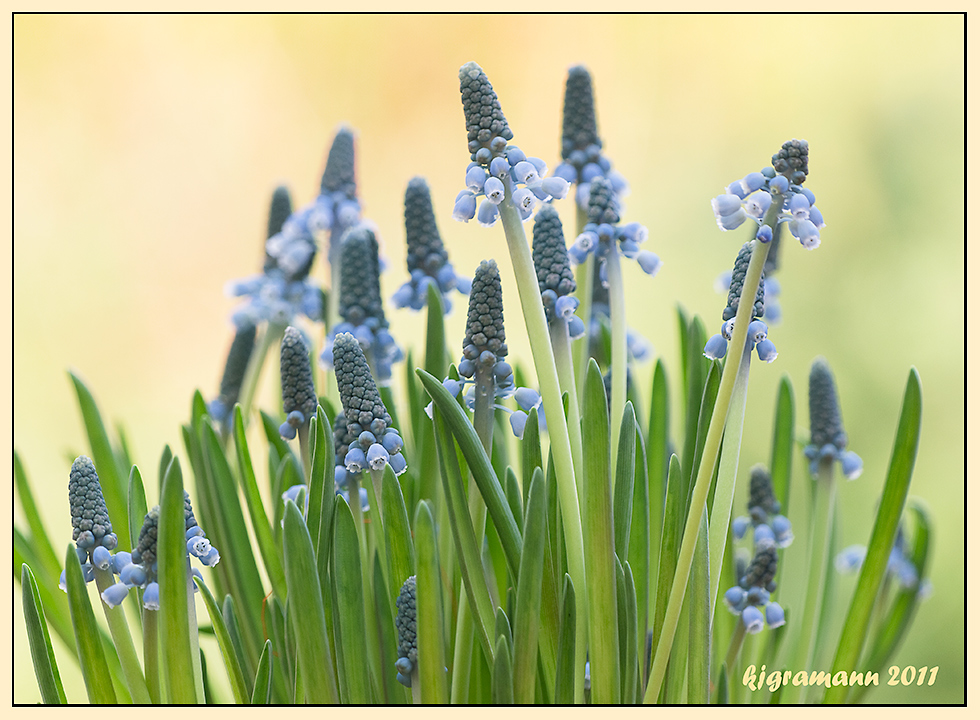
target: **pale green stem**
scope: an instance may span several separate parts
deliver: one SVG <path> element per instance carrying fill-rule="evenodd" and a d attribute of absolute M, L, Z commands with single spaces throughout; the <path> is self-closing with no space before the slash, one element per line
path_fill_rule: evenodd
<path fill-rule="evenodd" d="M 349 473 L 348 478 L 348 502 L 353 517 L 358 540 L 361 557 L 361 564 L 362 568 L 367 567 L 366 563 L 368 556 L 367 542 L 360 499 L 360 483 L 362 473 Z"/>
<path fill-rule="evenodd" d="M 723 557 L 728 539 L 732 505 L 737 481 L 737 472 L 743 426 L 752 348 L 747 343 L 741 356 L 739 369 L 733 389 L 721 453 L 719 468 L 709 524 L 709 564 L 710 574 L 709 617 L 713 617 L 719 588 Z"/>
<path fill-rule="evenodd" d="M 455 704 L 465 703 L 469 688 L 473 652 L 472 652 L 475 629 L 473 613 L 470 608 L 464 585 L 461 580 L 458 601 L 453 672 L 450 703 Z M 495 386 L 492 366 L 486 367 L 478 363 L 475 375 L 474 427 L 489 458 L 492 450 L 495 397 Z M 471 475 L 469 482 L 468 502 L 471 521 L 473 525 L 478 549 L 482 548 L 485 530 L 485 504 Z"/>
<path fill-rule="evenodd" d="M 243 419 L 247 420 L 261 376 L 266 356 L 271 348 L 279 344 L 281 340 L 286 326 L 280 323 L 274 323 L 268 322 L 257 345 L 253 351 L 246 369 L 245 377 L 240 395 L 240 404 L 242 408 Z"/>
<path fill-rule="evenodd" d="M 326 303 L 326 319 L 325 328 L 328 336 L 331 331 L 339 321 L 339 298 L 341 265 L 339 247 L 335 252 L 330 253 L 330 276 L 331 282 L 329 296 Z M 339 392 L 334 373 L 327 371 L 324 389 L 324 393 L 334 406 L 339 407 L 340 402 Z M 333 248 L 333 239 L 328 247 Z"/>
<path fill-rule="evenodd" d="M 808 570 L 808 575 L 802 616 L 799 622 L 800 634 L 795 650 L 792 669 L 808 670 L 813 656 L 816 627 L 819 617 L 830 547 L 836 486 L 833 475 L 833 459 L 823 459 L 818 466 L 813 510 L 811 516 Z M 783 704 L 799 704 L 804 702 L 805 686 L 793 686 L 785 688 L 782 700 Z"/>
<path fill-rule="evenodd" d="M 151 703 L 158 705 L 161 701 L 161 693 L 159 667 L 159 645 L 157 624 L 158 612 L 144 609 L 142 618 L 143 630 L 143 652 L 146 681 Z"/>
<path fill-rule="evenodd" d="M 576 610 L 575 681 L 575 697 L 577 702 L 584 701 L 584 671 L 588 632 L 588 604 L 582 526 L 575 475 L 568 429 L 563 409 L 562 396 L 544 312 L 530 250 L 518 211 L 512 201 L 510 184 L 505 185 L 506 195 L 499 208 L 515 274 L 533 358 L 548 423 L 552 454 L 554 461 L 565 536 L 568 571 L 575 588 Z"/>
<path fill-rule="evenodd" d="M 729 689 L 734 686 L 733 679 L 733 674 L 735 667 L 746 633 L 746 626 L 739 616 L 724 663 L 727 672 Z"/>
<path fill-rule="evenodd" d="M 687 584 L 701 519 L 722 437 L 737 373 L 741 362 L 726 362 L 706 435 L 690 505 L 661 633 L 654 657 L 644 702 L 653 704 L 659 695 Z M 757 291 L 770 245 L 755 240 L 740 299 L 730 346 L 738 349 L 744 347 Z M 766 224 L 775 224 L 775 218 L 782 204 L 781 196 L 775 195 Z"/>
<path fill-rule="evenodd" d="M 192 578 L 190 558 L 188 555 L 186 562 L 188 617 L 190 632 L 191 657 L 197 703 L 202 705 L 206 702 L 204 690 L 199 641 L 199 630 L 197 621 L 194 594 L 196 587 Z"/>
<path fill-rule="evenodd" d="M 138 658 L 129 628 L 124 615 L 124 609 L 121 605 L 114 608 L 107 606 L 100 598 L 113 642 L 118 655 L 128 689 L 134 704 L 149 704 L 151 700 L 148 688 Z M 114 584 L 112 571 L 95 568 L 96 583 L 100 594 Z"/>
<path fill-rule="evenodd" d="M 580 413 L 572 356 L 571 343 L 568 333 L 568 323 L 559 318 L 549 323 L 550 336 L 560 383 L 562 391 L 569 396 L 567 421 L 576 477 L 582 477 L 583 459 Z M 579 500 L 581 505 L 582 498 L 580 493 Z"/>
<path fill-rule="evenodd" d="M 612 246 L 606 256 L 606 265 L 609 290 L 611 334 L 611 394 L 610 417 L 611 426 L 610 445 L 612 449 L 612 477 L 616 478 L 616 468 L 618 453 L 620 429 L 627 397 L 627 337 L 625 291 L 620 258 L 618 249 L 614 240 Z"/>
<path fill-rule="evenodd" d="M 412 670 L 410 675 L 411 689 L 413 704 L 418 705 L 422 705 L 421 690 L 418 667 L 416 663 Z"/>
<path fill-rule="evenodd" d="M 300 425 L 297 431 L 302 461 L 306 479 L 308 488 L 310 483 L 312 472 L 312 460 L 310 451 L 309 434 L 310 427 L 308 422 Z"/>
<path fill-rule="evenodd" d="M 584 385 L 590 354 L 590 333 L 592 314 L 592 304 L 594 288 L 594 270 L 595 256 L 591 252 L 587 257 L 586 262 L 578 265 L 575 272 L 577 290 L 576 295 L 580 301 L 578 312 L 586 327 L 586 335 L 573 342 L 575 364 L 575 376 L 580 397 L 584 391 Z M 576 237 L 583 232 L 585 226 L 588 222 L 588 213 L 576 204 Z"/>

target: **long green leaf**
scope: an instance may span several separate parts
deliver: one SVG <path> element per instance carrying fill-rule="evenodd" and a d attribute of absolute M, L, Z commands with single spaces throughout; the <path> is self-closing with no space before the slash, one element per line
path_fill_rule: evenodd
<path fill-rule="evenodd" d="M 320 528 L 322 502 L 332 500 L 334 484 L 334 448 L 331 423 L 324 409 L 318 405 L 315 423 L 311 421 L 310 435 L 314 444 L 313 449 L 312 472 L 309 481 L 309 495 L 307 513 L 307 520 L 314 546 L 317 548 Z"/>
<path fill-rule="evenodd" d="M 399 483 L 393 471 L 387 465 L 382 483 L 382 500 L 383 512 L 386 519 L 385 531 L 390 569 L 389 576 L 389 596 L 393 602 L 405 580 L 410 576 L 415 574 L 415 549 L 405 503 Z"/>
<path fill-rule="evenodd" d="M 271 640 L 267 639 L 263 647 L 255 677 L 252 695 L 249 702 L 253 705 L 262 705 L 269 704 L 271 700 L 272 684 L 272 666 L 273 662 L 272 657 L 273 654 Z"/>
<path fill-rule="evenodd" d="M 352 514 L 343 496 L 335 495 L 334 535 L 331 572 L 340 625 L 335 626 L 335 635 L 343 649 L 341 654 L 344 664 L 348 701 L 352 704 L 361 705 L 373 702 L 370 689 L 366 642 L 367 636 L 364 611 L 365 603 L 362 585 L 359 544 Z"/>
<path fill-rule="evenodd" d="M 544 567 L 544 550 L 546 543 L 548 500 L 542 470 L 538 467 L 533 475 L 529 491 L 519 578 L 514 626 L 514 668 L 513 691 L 514 701 L 519 704 L 534 704 L 542 589 L 542 579 Z"/>
<path fill-rule="evenodd" d="M 377 621 L 380 658 L 381 679 L 380 683 L 383 694 L 380 700 L 386 704 L 404 704 L 407 698 L 405 688 L 399 684 L 396 678 L 397 672 L 394 665 L 397 659 L 397 646 L 398 640 L 393 617 L 393 598 L 389 597 L 388 588 L 386 584 L 379 553 L 375 552 L 373 560 L 374 615 Z"/>
<path fill-rule="evenodd" d="M 35 579 L 28 565 L 22 563 L 22 599 L 24 616 L 35 673 L 42 700 L 46 704 L 65 704 L 67 701 L 47 627 Z"/>
<path fill-rule="evenodd" d="M 785 375 L 780 381 L 773 432 L 772 453 L 770 466 L 774 495 L 781 504 L 781 513 L 788 516 L 789 497 L 793 450 L 795 438 L 795 401 L 791 381 Z"/>
<path fill-rule="evenodd" d="M 621 634 L 625 636 L 624 649 L 621 653 L 622 658 L 623 688 L 622 695 L 624 703 L 636 703 L 640 701 L 639 648 L 637 641 L 638 630 L 637 625 L 638 610 L 636 589 L 630 564 L 627 562 L 622 564 L 624 575 L 624 602 L 619 605 L 624 611 L 619 618 L 624 628 Z"/>
<path fill-rule="evenodd" d="M 922 399 L 921 382 L 914 366 L 908 376 L 903 404 L 894 446 L 881 500 L 865 558 L 832 666 L 846 671 L 855 670 L 870 621 L 873 607 L 886 571 L 910 483 L 915 462 L 921 425 Z M 840 685 L 829 688 L 824 697 L 824 703 L 841 703 L 847 695 L 847 685 Z"/>
<path fill-rule="evenodd" d="M 418 666 L 421 700 L 424 704 L 444 704 L 448 702 L 448 685 L 445 670 L 445 645 L 443 633 L 442 587 L 434 522 L 428 503 L 423 501 L 418 504 L 415 516 L 415 538 L 417 558 L 416 593 Z"/>
<path fill-rule="evenodd" d="M 321 589 L 317 573 L 313 547 L 305 521 L 296 504 L 288 500 L 285 504 L 285 525 L 283 533 L 284 565 L 287 588 L 289 623 L 303 623 L 295 627 L 298 646 L 299 671 L 302 676 L 307 700 L 313 704 L 338 703 L 339 697 L 332 671 L 333 663 L 328 644 Z"/>
<path fill-rule="evenodd" d="M 244 420 L 240 406 L 236 404 L 233 413 L 233 432 L 240 477 L 243 490 L 256 539 L 266 570 L 275 592 L 283 600 L 286 596 L 286 586 L 284 573 L 270 525 L 261 497 L 251 459 L 244 428 Z"/>
<path fill-rule="evenodd" d="M 14 474 L 16 491 L 30 531 L 31 543 L 35 555 L 44 567 L 46 575 L 56 577 L 60 575 L 60 562 L 46 531 L 35 501 L 32 490 L 18 452 L 14 450 Z"/>
<path fill-rule="evenodd" d="M 77 654 L 89 700 L 93 704 L 115 704 L 117 700 L 102 644 L 99 630 L 74 545 L 68 544 L 65 562 L 66 585 L 68 596 L 68 601 L 75 637 Z"/>
<path fill-rule="evenodd" d="M 709 594 L 709 549 L 707 511 L 701 515 L 701 524 L 696 544 L 694 558 L 689 576 L 686 600 L 689 609 L 688 662 L 688 702 L 692 704 L 707 704 L 709 700 L 709 677 L 710 669 L 709 654 L 706 650 L 710 647 L 711 615 L 711 604 Z"/>
<path fill-rule="evenodd" d="M 435 377 L 445 377 L 447 364 L 443 299 L 435 284 L 430 284 L 428 289 L 427 304 L 426 345 L 424 369 Z"/>
<path fill-rule="evenodd" d="M 137 547 L 138 535 L 147 512 L 147 504 L 144 485 L 138 466 L 133 465 L 130 472 L 127 508 L 129 520 L 131 547 Z"/>
<path fill-rule="evenodd" d="M 676 566 L 676 558 L 679 547 L 685 515 L 686 498 L 684 494 L 684 486 L 680 464 L 676 455 L 671 455 L 666 490 L 667 498 L 660 544 L 660 558 L 652 623 L 654 648 L 656 646 L 661 632 Z"/>
<path fill-rule="evenodd" d="M 113 449 L 99 410 L 94 398 L 87 386 L 75 373 L 70 371 L 69 375 L 73 383 L 77 396 L 92 454 L 92 459 L 98 471 L 105 501 L 110 516 L 116 524 L 115 530 L 120 542 L 118 550 L 128 550 L 129 531 L 126 499 L 128 468 L 123 467 Z"/>
<path fill-rule="evenodd" d="M 492 703 L 500 705 L 511 705 L 515 702 L 510 644 L 505 636 L 501 635 L 497 639 L 494 655 L 494 659 L 492 679 Z"/>
<path fill-rule="evenodd" d="M 623 558 L 627 557 L 633 512 L 634 484 L 636 465 L 636 447 L 637 425 L 632 403 L 628 401 L 625 406 L 621 423 L 620 438 L 617 451 L 616 473 L 613 497 L 613 509 L 615 541 L 615 550 L 618 557 Z"/>
<path fill-rule="evenodd" d="M 522 475 L 522 490 L 525 502 L 535 467 L 544 470 L 543 459 L 540 442 L 540 432 L 536 408 L 532 408 L 528 415 L 521 443 Z"/>
<path fill-rule="evenodd" d="M 419 368 L 417 373 L 434 404 L 441 412 L 463 454 L 483 497 L 500 538 L 510 570 L 515 577 L 518 573 L 521 543 L 520 532 L 500 483 L 492 467 L 480 440 L 464 412 L 450 392 L 434 377 Z"/>
<path fill-rule="evenodd" d="M 169 465 L 161 492 L 161 497 L 157 547 L 159 594 L 159 625 L 163 670 L 169 703 L 195 703 L 203 699 L 197 697 L 190 632 L 197 633 L 197 626 L 191 628 L 188 610 L 188 594 L 192 589 L 185 536 L 185 499 L 183 481 L 179 460 L 175 457 Z"/>
<path fill-rule="evenodd" d="M 222 657 L 230 682 L 232 693 L 237 704 L 248 704 L 250 699 L 244 675 L 222 615 L 212 594 L 205 584 L 198 578 L 194 578 L 204 600 L 207 611 L 212 624 Z"/>
<path fill-rule="evenodd" d="M 245 651 L 233 597 L 229 595 L 225 595 L 222 605 L 222 619 L 228 634 L 231 645 L 245 681 L 249 681 L 249 676 L 255 669 L 249 665 Z"/>
<path fill-rule="evenodd" d="M 631 569 L 634 585 L 636 608 L 636 624 L 637 636 L 634 640 L 638 649 L 645 646 L 648 626 L 648 600 L 650 580 L 650 509 L 649 487 L 647 473 L 648 466 L 640 428 L 636 427 L 636 449 L 634 476 L 632 516 L 627 557 L 627 562 Z"/>
<path fill-rule="evenodd" d="M 475 610 L 474 623 L 476 634 L 483 648 L 488 664 L 492 663 L 491 629 L 493 622 L 493 609 L 483 570 L 480 551 L 467 506 L 462 476 L 457 460 L 455 445 L 439 409 L 433 407 L 433 425 L 436 438 L 444 492 L 460 570 L 470 609 Z"/>
<path fill-rule="evenodd" d="M 608 416 L 605 390 L 601 373 L 594 359 L 589 362 L 583 397 L 583 455 L 585 512 L 583 520 L 589 616 L 588 627 L 592 701 L 599 704 L 618 703 L 620 699 L 618 630 L 612 497 Z"/>
<path fill-rule="evenodd" d="M 576 669 L 574 647 L 576 632 L 576 609 L 573 584 L 567 572 L 564 577 L 561 606 L 561 620 L 559 628 L 559 641 L 558 645 L 556 682 L 554 695 L 556 704 L 569 705 L 575 702 L 575 688 L 576 672 L 584 672 L 584 668 Z"/>
<path fill-rule="evenodd" d="M 668 381 L 662 359 L 658 358 L 654 371 L 652 384 L 649 419 L 645 449 L 647 462 L 648 502 L 649 506 L 648 519 L 648 532 L 650 538 L 660 538 L 662 530 L 666 492 L 669 455 L 669 406 Z M 648 578 L 645 591 L 640 591 L 646 602 L 645 616 L 652 617 L 655 607 L 657 573 L 655 569 L 660 565 L 660 542 L 649 542 Z M 638 573 L 640 567 L 634 565 Z"/>

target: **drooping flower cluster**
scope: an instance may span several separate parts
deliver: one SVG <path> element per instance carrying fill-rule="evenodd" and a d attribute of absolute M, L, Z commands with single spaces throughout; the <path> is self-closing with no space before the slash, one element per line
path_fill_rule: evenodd
<path fill-rule="evenodd" d="M 569 250 L 569 256 L 572 262 L 579 264 L 584 263 L 591 252 L 599 263 L 599 279 L 604 284 L 608 284 L 605 262 L 610 252 L 618 252 L 627 258 L 634 259 L 643 271 L 652 276 L 656 275 L 662 263 L 654 252 L 639 249 L 639 245 L 647 240 L 648 233 L 646 227 L 636 222 L 620 225 L 621 211 L 619 199 L 612 182 L 605 177 L 596 177 L 591 181 L 588 209 L 588 222 Z"/>
<path fill-rule="evenodd" d="M 568 181 L 560 177 L 545 177 L 548 165 L 539 158 L 526 156 L 520 148 L 507 143 L 514 137 L 502 112 L 499 101 L 484 71 L 474 61 L 461 66 L 459 73 L 461 96 L 467 130 L 468 147 L 472 161 L 466 170 L 465 179 L 466 188 L 457 195 L 453 213 L 454 219 L 465 222 L 475 217 L 482 226 L 493 226 L 499 214 L 499 206 L 508 196 L 519 212 L 522 220 L 530 219 L 536 200 L 564 199 L 569 189 Z M 477 197 L 485 197 L 477 211 Z"/>
<path fill-rule="evenodd" d="M 777 568 L 777 556 L 776 545 L 770 538 L 763 538 L 756 545 L 756 552 L 745 574 L 740 579 L 738 585 L 729 588 L 724 594 L 724 602 L 732 613 L 740 616 L 747 632 L 754 634 L 760 632 L 767 624 L 771 629 L 785 624 L 785 615 L 780 605 L 769 598 L 776 588 L 774 580 Z"/>
<path fill-rule="evenodd" d="M 567 249 L 561 221 L 557 211 L 552 205 L 543 205 L 536 215 L 533 230 L 532 255 L 542 301 L 549 324 L 561 322 L 567 324 L 568 334 L 572 340 L 585 335 L 585 326 L 581 319 L 574 314 L 580 302 L 572 295 L 576 288 L 574 276 L 570 268 Z"/>
<path fill-rule="evenodd" d="M 328 262 L 335 263 L 338 252 L 338 243 L 347 231 L 357 225 L 361 219 L 361 208 L 356 192 L 354 135 L 351 129 L 342 127 L 337 132 L 330 148 L 326 165 L 321 181 L 320 194 L 306 210 L 309 226 L 313 230 L 329 231 L 330 243 L 328 253 Z"/>
<path fill-rule="evenodd" d="M 356 444 L 357 438 L 348 431 L 348 425 L 346 416 L 342 410 L 337 414 L 333 426 L 333 434 L 335 453 L 335 493 L 341 494 L 350 505 L 349 484 L 356 473 L 348 470 L 345 460 L 352 444 Z M 367 511 L 369 507 L 367 488 L 360 486 L 359 491 L 362 511 Z"/>
<path fill-rule="evenodd" d="M 112 568 L 115 556 L 110 552 L 118 546 L 118 539 L 112 528 L 97 472 L 90 458 L 80 455 L 72 464 L 68 489 L 72 528 L 72 535 L 85 581 L 90 583 L 94 578 L 94 568 L 108 570 Z M 66 573 L 62 571 L 59 587 L 67 591 Z"/>
<path fill-rule="evenodd" d="M 404 686 L 411 687 L 411 674 L 417 662 L 418 647 L 417 638 L 416 576 L 414 575 L 406 579 L 402 586 L 396 601 L 396 617 L 395 621 L 398 638 L 398 658 L 395 663 L 397 671 L 396 679 Z"/>
<path fill-rule="evenodd" d="M 407 248 L 407 264 L 411 279 L 402 285 L 392 298 L 396 308 L 409 307 L 414 310 L 421 310 L 427 303 L 429 285 L 434 285 L 443 296 L 444 313 L 451 311 L 451 302 L 447 294 L 455 288 L 463 294 L 468 294 L 470 282 L 466 276 L 457 276 L 449 260 L 436 224 L 429 187 L 424 178 L 416 177 L 409 182 L 405 196 L 405 221 Z"/>
<path fill-rule="evenodd" d="M 114 558 L 114 565 L 119 576 L 118 582 L 106 589 L 101 596 L 104 602 L 111 607 L 119 606 L 133 586 L 144 588 L 143 605 L 147 610 L 159 610 L 158 560 L 157 544 L 160 507 L 155 505 L 146 515 L 133 553 L 119 552 Z M 210 542 L 196 521 L 188 492 L 184 492 L 186 554 L 197 558 L 204 566 L 213 567 L 220 561 L 220 553 Z M 201 577 L 198 568 L 192 568 L 192 573 Z"/>
<path fill-rule="evenodd" d="M 230 413 L 238 399 L 248 364 L 255 346 L 256 328 L 252 323 L 237 328 L 235 336 L 230 347 L 220 385 L 219 396 L 208 405 L 209 414 L 220 424 L 226 425 L 229 419 Z"/>
<path fill-rule="evenodd" d="M 579 208 L 588 209 L 591 182 L 598 177 L 605 177 L 610 181 L 617 195 L 624 195 L 628 188 L 625 179 L 617 172 L 612 169 L 610 160 L 602 152 L 602 142 L 598 135 L 591 73 L 583 66 L 576 66 L 569 69 L 564 98 L 561 150 L 562 162 L 554 169 L 554 175 L 577 185 L 575 197 Z"/>
<path fill-rule="evenodd" d="M 741 248 L 736 258 L 731 277 L 727 304 L 722 313 L 722 324 L 720 333 L 713 335 L 706 343 L 703 354 L 710 359 L 720 359 L 725 356 L 734 327 L 738 308 L 752 254 L 752 243 L 745 243 Z M 768 328 L 760 318 L 765 314 L 765 293 L 763 283 L 764 275 L 757 289 L 746 341 L 750 347 L 755 347 L 760 360 L 770 363 L 774 361 L 778 354 L 774 345 L 768 338 Z"/>
<path fill-rule="evenodd" d="M 323 315 L 323 294 L 321 289 L 309 281 L 308 277 L 317 249 L 316 242 L 309 225 L 309 211 L 290 212 L 291 202 L 287 188 L 281 187 L 274 192 L 270 208 L 264 265 L 262 274 L 230 282 L 227 288 L 228 294 L 234 297 L 246 297 L 247 303 L 233 313 L 232 320 L 238 329 L 266 321 L 282 325 L 289 324 L 299 313 L 318 321 Z"/>
<path fill-rule="evenodd" d="M 341 242 L 340 261 L 339 315 L 341 320 L 330 332 L 320 359 L 329 367 L 334 365 L 333 348 L 334 342 L 340 334 L 349 333 L 357 339 L 381 382 L 390 381 L 392 364 L 402 359 L 403 354 L 388 330 L 389 325 L 385 317 L 380 290 L 380 267 L 378 242 L 373 231 L 364 224 L 347 233 Z"/>
<path fill-rule="evenodd" d="M 397 430 L 391 426 L 391 419 L 381 398 L 360 345 L 351 333 L 342 333 L 336 337 L 333 347 L 334 368 L 342 405 L 347 424 L 347 435 L 351 440 L 343 462 L 350 472 L 384 469 L 385 464 L 390 464 L 397 476 L 406 470 L 407 464 L 401 452 L 403 442 Z"/>
<path fill-rule="evenodd" d="M 895 541 L 889 556 L 886 568 L 886 575 L 894 579 L 902 590 L 909 590 L 916 589 L 920 599 L 927 597 L 931 592 L 931 583 L 926 579 L 920 579 L 918 570 L 911 558 L 911 549 L 905 539 L 902 527 L 899 526 Z M 859 571 L 867 555 L 867 547 L 862 545 L 852 545 L 841 551 L 835 558 L 835 569 L 841 573 L 853 573 Z"/>
<path fill-rule="evenodd" d="M 724 193 L 713 198 L 711 202 L 718 226 L 723 230 L 733 230 L 750 218 L 760 226 L 756 237 L 762 242 L 769 242 L 773 237 L 771 228 L 761 224 L 775 197 L 782 203 L 777 219 L 778 223 L 785 223 L 789 231 L 806 249 L 815 249 L 820 243 L 819 230 L 825 225 L 822 215 L 815 205 L 815 195 L 808 189 L 802 187 L 808 173 L 808 145 L 806 140 L 793 140 L 786 142 L 772 158 L 772 165 L 728 185 Z"/>
<path fill-rule="evenodd" d="M 732 534 L 737 539 L 741 539 L 750 525 L 754 528 L 753 533 L 753 541 L 756 545 L 764 539 L 772 540 L 778 548 L 784 548 L 790 545 L 794 538 L 790 521 L 780 513 L 780 503 L 775 497 L 770 473 L 762 465 L 757 465 L 752 468 L 750 475 L 750 495 L 748 503 L 748 515 L 735 518 L 732 523 Z"/>
<path fill-rule="evenodd" d="M 286 420 L 279 428 L 280 435 L 286 439 L 295 439 L 297 430 L 308 422 L 316 412 L 317 400 L 310 362 L 308 345 L 300 331 L 290 325 L 284 332 L 280 350 L 280 367 L 283 410 L 286 415 Z"/>
<path fill-rule="evenodd" d="M 846 450 L 847 444 L 847 436 L 843 429 L 835 380 L 828 364 L 819 358 L 812 364 L 809 379 L 809 402 L 811 443 L 804 448 L 804 455 L 810 460 L 809 467 L 811 475 L 816 476 L 821 463 L 840 461 L 842 474 L 850 481 L 859 477 L 863 469 L 863 461 L 855 452 Z"/>

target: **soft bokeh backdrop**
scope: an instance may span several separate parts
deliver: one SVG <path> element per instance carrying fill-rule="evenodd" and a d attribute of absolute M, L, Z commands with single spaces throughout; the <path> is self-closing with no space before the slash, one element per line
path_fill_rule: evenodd
<path fill-rule="evenodd" d="M 923 431 L 912 493 L 929 503 L 937 529 L 930 575 L 935 588 L 894 663 L 941 668 L 935 687 L 879 687 L 869 702 L 962 702 L 964 681 L 964 408 L 963 19 L 956 16 L 18 16 L 14 18 L 15 185 L 14 440 L 42 500 L 56 548 L 70 542 L 66 485 L 71 458 L 88 450 L 66 370 L 72 367 L 88 382 L 108 419 L 125 427 L 137 463 L 153 469 L 165 442 L 183 454 L 179 431 L 195 388 L 214 396 L 232 331 L 225 282 L 258 271 L 269 196 L 284 181 L 298 204 L 314 198 L 332 134 L 343 123 L 357 130 L 359 189 L 365 215 L 377 225 L 389 267 L 381 282 L 388 296 L 406 279 L 402 200 L 406 182 L 416 174 L 429 179 L 444 239 L 457 270 L 471 272 L 484 257 L 508 263 L 502 232 L 453 222 L 450 215 L 467 160 L 456 69 L 474 59 L 486 69 L 522 149 L 557 163 L 562 94 L 567 67 L 583 62 L 593 72 L 604 149 L 632 185 L 624 219 L 644 222 L 665 265 L 655 280 L 627 268 L 629 324 L 653 341 L 677 383 L 676 304 L 702 316 L 713 333 L 724 301 L 712 288 L 748 234 L 720 232 L 708 203 L 727 183 L 764 166 L 784 139 L 807 138 L 811 149 L 810 186 L 828 223 L 821 247 L 812 253 L 786 242 L 780 276 L 785 321 L 770 333 L 781 353 L 775 364 L 753 369 L 742 465 L 768 459 L 776 385 L 784 373 L 795 383 L 799 427 L 806 429 L 806 378 L 812 358 L 823 354 L 836 371 L 850 445 L 865 458 L 865 474 L 840 490 L 839 544 L 866 543 L 890 452 L 907 372 L 916 365 L 925 391 Z M 15 622 L 15 701 L 38 701 L 23 624 Z M 514 357 L 529 361 L 512 274 L 504 270 L 508 339 Z M 422 322 L 408 311 L 388 311 L 394 334 L 403 345 L 417 343 Z M 71 701 L 84 701 L 80 677 L 60 644 L 56 646 Z M 462 331 L 461 302 L 448 324 L 454 346 Z M 261 397 L 266 408 L 279 409 L 268 381 Z M 648 389 L 653 365 L 639 366 L 641 385 Z M 560 207 L 568 229 L 574 216 L 567 200 Z M 849 597 L 852 578 L 840 582 Z"/>

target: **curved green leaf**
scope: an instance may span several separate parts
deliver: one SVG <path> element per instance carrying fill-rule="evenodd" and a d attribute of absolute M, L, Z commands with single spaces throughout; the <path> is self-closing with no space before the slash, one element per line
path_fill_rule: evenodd
<path fill-rule="evenodd" d="M 345 667 L 341 677 L 345 678 L 347 701 L 355 706 L 374 702 L 370 689 L 366 642 L 367 634 L 364 611 L 365 603 L 362 585 L 359 543 L 352 513 L 345 499 L 340 495 L 335 495 L 334 536 L 331 570 L 331 577 L 339 622 L 334 628 L 335 640 L 343 650 L 338 650 L 338 657 Z"/>
<path fill-rule="evenodd" d="M 24 616 L 35 673 L 42 700 L 46 704 L 65 704 L 67 701 L 47 627 L 35 579 L 28 565 L 22 563 L 22 599 Z"/>
<path fill-rule="evenodd" d="M 492 694 L 492 703 L 500 705 L 511 705 L 515 702 L 513 682 L 513 671 L 510 656 L 510 644 L 505 636 L 501 635 L 497 639 L 494 655 L 491 690 Z"/>
<path fill-rule="evenodd" d="M 237 704 L 248 704 L 250 699 L 245 679 L 228 630 L 224 622 L 223 617 L 212 594 L 203 581 L 198 578 L 194 578 L 204 600 L 207 611 L 210 618 L 224 663 L 229 677 L 232 693 Z"/>
<path fill-rule="evenodd" d="M 262 705 L 269 704 L 271 700 L 272 684 L 272 647 L 271 640 L 267 639 L 263 647 L 255 677 L 252 695 L 250 701 L 251 705 Z"/>
<path fill-rule="evenodd" d="M 415 540 L 417 556 L 416 590 L 418 666 L 421 700 L 424 704 L 444 704 L 448 702 L 448 686 L 445 669 L 445 646 L 443 631 L 442 588 L 434 521 L 428 504 L 423 501 L 418 504 L 415 516 Z"/>
<path fill-rule="evenodd" d="M 575 702 L 575 692 L 576 670 L 575 663 L 576 611 L 574 586 L 569 575 L 565 573 L 562 593 L 557 660 L 557 669 L 554 695 L 556 704 L 569 705 Z"/>
<path fill-rule="evenodd" d="M 514 621 L 514 670 L 513 693 L 514 701 L 519 704 L 534 704 L 543 575 L 547 527 L 547 509 L 548 501 L 545 482 L 540 468 L 536 468 L 529 488 L 520 571 L 517 589 L 517 597 Z"/>
<path fill-rule="evenodd" d="M 89 700 L 93 704 L 115 704 L 117 700 L 103 648 L 99 630 L 84 579 L 75 546 L 68 543 L 65 562 L 65 570 L 68 601 L 75 637 L 77 654 Z"/>

